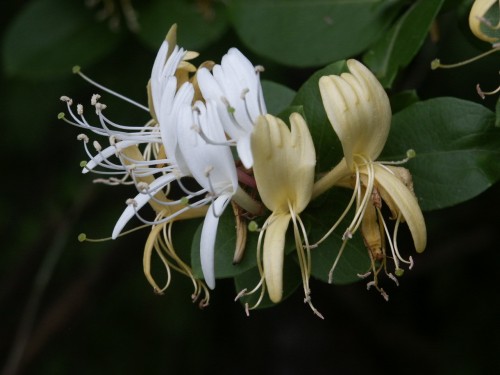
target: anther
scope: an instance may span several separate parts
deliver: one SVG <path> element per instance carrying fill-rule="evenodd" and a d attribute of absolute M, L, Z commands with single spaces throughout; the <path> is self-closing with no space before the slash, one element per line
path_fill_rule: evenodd
<path fill-rule="evenodd" d="M 79 116 L 80 114 L 80 117 L 83 113 L 83 105 L 79 104 L 77 106 L 77 112 Z"/>
<path fill-rule="evenodd" d="M 412 269 L 414 264 L 412 256 L 409 256 L 409 267 L 407 267 L 411 270 Z"/>
<path fill-rule="evenodd" d="M 349 229 L 343 234 L 342 239 L 344 241 L 345 241 L 349 239 L 352 239 L 353 234 L 352 234 L 350 230 Z"/>
<path fill-rule="evenodd" d="M 398 286 L 399 288 L 399 282 L 397 278 L 391 273 L 389 273 L 387 274 L 390 279 L 393 280 L 397 287 Z"/>
<path fill-rule="evenodd" d="M 389 297 L 387 293 L 381 288 L 379 291 L 382 296 L 387 303 L 389 301 Z"/>
<path fill-rule="evenodd" d="M 261 73 L 265 71 L 265 70 L 264 66 L 260 65 L 258 65 L 254 67 L 255 72 L 257 73 Z"/>
<path fill-rule="evenodd" d="M 235 302 L 237 301 L 246 294 L 247 290 L 245 287 L 244 289 L 239 292 L 236 296 L 234 300 Z"/>
<path fill-rule="evenodd" d="M 104 104 L 100 103 L 96 103 L 95 106 L 96 109 L 96 113 L 98 113 L 102 111 L 108 107 Z"/>
<path fill-rule="evenodd" d="M 208 166 L 206 167 L 204 172 L 205 176 L 206 177 L 208 178 L 210 173 L 213 171 L 214 167 L 212 166 Z"/>
<path fill-rule="evenodd" d="M 244 88 L 246 89 L 243 89 L 240 95 L 240 97 L 242 100 L 246 100 L 245 99 L 246 94 L 250 91 L 248 88 Z"/>
<path fill-rule="evenodd" d="M 73 102 L 72 99 L 67 96 L 61 96 L 60 99 L 61 101 L 65 102 L 70 105 L 72 105 Z"/>
<path fill-rule="evenodd" d="M 98 141 L 94 141 L 93 144 L 94 147 L 97 152 L 98 152 L 102 151 L 102 147 Z"/>
<path fill-rule="evenodd" d="M 357 276 L 362 279 L 366 279 L 367 277 L 371 275 L 371 273 L 373 272 L 369 271 L 363 274 L 358 273 Z"/>
<path fill-rule="evenodd" d="M 126 200 L 126 204 L 130 206 L 137 207 L 137 203 L 134 199 L 130 198 Z"/>
<path fill-rule="evenodd" d="M 142 193 L 146 193 L 149 189 L 149 185 L 145 182 L 141 182 L 137 183 L 137 189 Z"/>
<path fill-rule="evenodd" d="M 371 281 L 366 284 L 367 290 L 370 290 L 371 287 L 374 286 L 376 287 L 376 285 L 375 281 Z"/>
<path fill-rule="evenodd" d="M 89 141 L 89 139 L 87 135 L 82 133 L 77 136 L 77 140 L 82 141 L 85 143 L 88 143 Z"/>
<path fill-rule="evenodd" d="M 98 101 L 101 97 L 99 94 L 93 94 L 91 98 L 91 105 L 95 106 L 96 105 Z"/>

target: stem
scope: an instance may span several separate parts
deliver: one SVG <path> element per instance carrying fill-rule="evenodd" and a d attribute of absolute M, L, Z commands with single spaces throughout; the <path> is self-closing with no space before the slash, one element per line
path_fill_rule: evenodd
<path fill-rule="evenodd" d="M 262 214 L 263 208 L 261 204 L 255 200 L 245 191 L 239 186 L 232 199 L 241 207 L 248 212 L 253 215 L 258 215 Z"/>
<path fill-rule="evenodd" d="M 314 184 L 311 199 L 315 199 L 335 185 L 339 185 L 339 182 L 344 178 L 352 174 L 347 167 L 345 160 L 346 159 L 342 159 L 340 163 L 336 165 L 333 169 L 321 178 Z"/>

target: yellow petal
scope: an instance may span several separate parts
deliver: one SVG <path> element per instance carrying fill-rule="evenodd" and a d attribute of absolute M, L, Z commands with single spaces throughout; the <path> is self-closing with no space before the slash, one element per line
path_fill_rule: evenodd
<path fill-rule="evenodd" d="M 379 187 L 379 191 L 385 202 L 391 206 L 391 211 L 397 209 L 407 223 L 413 239 L 415 248 L 417 252 L 421 252 L 425 250 L 427 240 L 425 223 L 424 218 L 415 196 L 403 182 L 394 174 L 389 171 L 384 167 L 374 163 L 375 173 L 375 179 Z"/>
<path fill-rule="evenodd" d="M 351 168 L 354 155 L 359 154 L 369 159 L 374 160 L 378 157 L 384 146 L 389 132 L 391 120 L 391 112 L 389 100 L 383 88 L 374 75 L 359 61 L 351 59 L 346 62 L 351 73 L 344 73 L 339 76 L 325 76 L 320 79 L 319 86 L 325 110 L 330 121 L 342 144 L 343 149 L 347 164 Z"/>
<path fill-rule="evenodd" d="M 298 214 L 305 208 L 310 201 L 314 179 L 314 170 L 316 159 L 314 147 L 311 136 L 306 123 L 299 114 L 295 113 L 290 116 L 291 131 L 281 119 L 268 115 L 259 117 L 253 131 L 251 139 L 251 146 L 254 163 L 253 169 L 259 193 L 264 204 L 273 212 L 289 212 L 288 202 L 290 202 L 294 210 Z"/>
<path fill-rule="evenodd" d="M 497 24 L 491 27 L 486 24 L 483 19 L 491 7 L 496 3 L 498 3 L 498 0 L 476 0 L 473 5 L 469 14 L 469 26 L 473 34 L 478 38 L 482 40 L 487 42 L 494 43 L 499 41 L 499 36 L 495 37 L 491 35 L 494 34 L 494 29 L 497 25 L 497 31 L 498 29 L 498 24 L 500 24 L 500 19 L 497 20 Z M 484 32 L 485 28 L 489 29 L 489 33 Z"/>
<path fill-rule="evenodd" d="M 263 261 L 264 275 L 269 297 L 274 303 L 278 303 L 282 299 L 283 289 L 283 271 L 284 251 L 286 230 L 287 230 L 291 216 L 290 214 L 273 214 L 270 218 L 270 223 L 266 230 L 263 248 Z"/>

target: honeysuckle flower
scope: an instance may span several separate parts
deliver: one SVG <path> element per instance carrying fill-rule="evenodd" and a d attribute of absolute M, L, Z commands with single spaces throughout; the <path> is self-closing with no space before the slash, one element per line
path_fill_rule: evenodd
<path fill-rule="evenodd" d="M 239 296 L 253 293 L 260 288 L 261 294 L 259 300 L 254 307 L 258 306 L 267 287 L 270 300 L 276 303 L 282 299 L 283 291 L 283 266 L 285 246 L 285 236 L 291 220 L 301 272 L 305 299 L 315 313 L 321 316 L 311 303 L 309 282 L 311 263 L 307 234 L 299 214 L 305 209 L 311 198 L 316 160 L 315 150 L 309 130 L 305 121 L 298 113 L 293 113 L 290 117 L 291 130 L 281 119 L 268 115 L 258 117 L 251 138 L 251 146 L 254 162 L 254 173 L 259 193 L 263 203 L 272 212 L 263 225 L 258 241 L 258 263 L 262 279 L 255 289 L 248 293 L 244 289 Z"/>
<path fill-rule="evenodd" d="M 254 67 L 248 59 L 236 48 L 231 48 L 223 58 L 220 65 L 215 65 L 211 72 L 206 68 L 199 69 L 197 77 L 200 90 L 205 100 L 215 100 L 218 114 L 222 122 L 224 130 L 236 145 L 238 155 L 243 165 L 247 168 L 252 168 L 253 160 L 250 144 L 250 139 L 257 117 L 267 113 L 261 86 L 259 73 L 264 69 L 260 66 Z"/>
<path fill-rule="evenodd" d="M 426 245 L 426 229 L 422 213 L 412 189 L 410 174 L 406 169 L 393 166 L 394 162 L 377 161 L 386 141 L 390 129 L 391 119 L 391 111 L 388 98 L 383 88 L 372 73 L 362 64 L 355 60 L 348 60 L 347 65 L 350 73 L 344 73 L 339 76 L 325 76 L 320 79 L 319 86 L 324 107 L 330 121 L 342 144 L 344 157 L 336 167 L 314 184 L 313 197 L 317 196 L 334 186 L 348 187 L 354 189 L 352 198 L 345 212 L 327 235 L 337 227 L 355 201 L 356 211 L 354 217 L 344 233 L 344 243 L 330 273 L 330 277 L 345 246 L 346 242 L 360 227 L 371 257 L 374 280 L 368 286 L 374 285 L 387 299 L 386 293 L 377 285 L 377 275 L 382 267 L 397 282 L 395 276 L 386 270 L 386 260 L 389 256 L 386 249 L 386 239 L 394 262 L 396 277 L 404 273 L 399 263 L 406 263 L 412 266 L 413 262 L 411 257 L 407 260 L 400 255 L 396 241 L 399 222 L 407 222 L 417 252 L 422 252 Z M 391 236 L 381 212 L 382 201 L 386 203 L 396 221 L 394 232 Z M 383 264 L 377 268 L 378 260 Z"/>
<path fill-rule="evenodd" d="M 134 184 L 139 192 L 135 197 L 128 200 L 126 208 L 118 220 L 113 231 L 112 238 L 118 237 L 129 220 L 135 216 L 152 228 L 144 249 L 144 273 L 156 292 L 161 293 L 170 283 L 170 266 L 192 278 L 195 289 L 193 299 L 197 298 L 204 290 L 206 296 L 201 300 L 201 305 L 208 303 L 208 292 L 203 283 L 195 278 L 189 266 L 177 256 L 173 248 L 171 236 L 171 228 L 174 221 L 205 216 L 207 209 L 202 201 L 196 201 L 196 197 L 207 192 L 202 189 L 196 192 L 187 191 L 180 178 L 192 175 L 179 149 L 177 139 L 177 119 L 180 108 L 187 105 L 190 109 L 197 90 L 187 77 L 193 70 L 192 65 L 185 61 L 197 55 L 176 46 L 175 24 L 160 48 L 153 65 L 150 83 L 148 84 L 149 108 L 137 103 L 95 83 L 78 71 L 81 76 L 103 90 L 119 97 L 151 114 L 152 119 L 142 126 L 126 126 L 117 124 L 108 119 L 103 112 L 106 106 L 100 102 L 100 95 L 93 95 L 91 102 L 98 117 L 100 126 L 92 126 L 85 118 L 82 104 L 78 105 L 76 113 L 72 111 L 72 100 L 67 97 L 60 98 L 67 103 L 69 112 L 73 121 L 67 120 L 64 115 L 59 116 L 68 122 L 99 135 L 108 137 L 110 145 L 104 149 L 97 141 L 94 142 L 95 154 L 88 149 L 89 138 L 85 135 L 80 135 L 90 159 L 84 166 L 83 171 L 103 174 L 109 176 L 95 181 L 113 185 L 120 184 Z M 151 253 L 155 250 L 167 269 L 167 280 L 164 288 L 159 288 L 150 272 Z M 138 212 L 147 203 L 151 206 L 157 214 L 153 220 L 146 220 Z M 171 183 L 186 193 L 181 199 L 170 200 L 169 194 Z"/>

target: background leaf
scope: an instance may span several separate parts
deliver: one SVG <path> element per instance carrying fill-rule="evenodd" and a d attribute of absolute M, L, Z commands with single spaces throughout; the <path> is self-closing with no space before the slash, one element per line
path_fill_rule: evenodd
<path fill-rule="evenodd" d="M 140 16 L 139 20 L 140 24 L 139 37 L 151 48 L 155 50 L 158 49 L 171 25 L 182 20 L 182 23 L 178 25 L 177 39 L 178 45 L 191 50 L 200 50 L 205 48 L 223 35 L 228 26 L 224 7 L 220 3 L 204 2 L 199 2 L 183 0 L 175 1 L 152 0 L 145 3 L 139 8 Z"/>
<path fill-rule="evenodd" d="M 433 210 L 451 206 L 473 198 L 487 189 L 500 179 L 500 129 L 494 127 L 495 117 L 491 111 L 478 104 L 454 98 L 436 98 L 412 105 L 394 116 L 391 130 L 387 143 L 380 160 L 401 160 L 408 149 L 414 149 L 417 156 L 406 164 L 413 176 L 415 190 L 422 210 Z"/>
<path fill-rule="evenodd" d="M 96 22 L 91 11 L 85 8 L 83 2 L 48 0 L 37 0 L 30 3 L 16 19 L 10 27 L 5 37 L 3 49 L 3 61 L 5 72 L 10 75 L 20 76 L 32 79 L 47 79 L 62 75 L 68 75 L 74 65 L 87 66 L 96 62 L 113 51 L 121 39 L 121 35 L 110 31 L 105 24 Z"/>
<path fill-rule="evenodd" d="M 283 111 L 283 110 L 289 106 L 296 94 L 295 91 L 281 84 L 274 82 L 266 80 L 262 80 L 261 82 L 265 100 L 266 105 L 268 113 L 276 115 Z"/>
<path fill-rule="evenodd" d="M 356 55 L 364 50 L 381 35 L 390 23 L 401 2 L 395 1 L 360 0 L 356 1 L 335 0 L 326 2 L 322 0 L 300 0 L 296 1 L 282 0 L 271 1 L 263 0 L 235 0 L 230 2 L 229 9 L 232 22 L 241 40 L 253 51 L 281 64 L 298 67 L 317 66 Z"/>
<path fill-rule="evenodd" d="M 419 50 L 423 43 L 428 33 L 429 28 L 445 0 L 438 0 L 432 1 L 424 0 L 420 0 L 413 3 L 410 8 L 406 11 L 384 36 L 378 40 L 364 56 L 364 61 L 367 65 L 376 75 L 384 87 L 390 88 L 399 70 L 408 65 Z"/>

